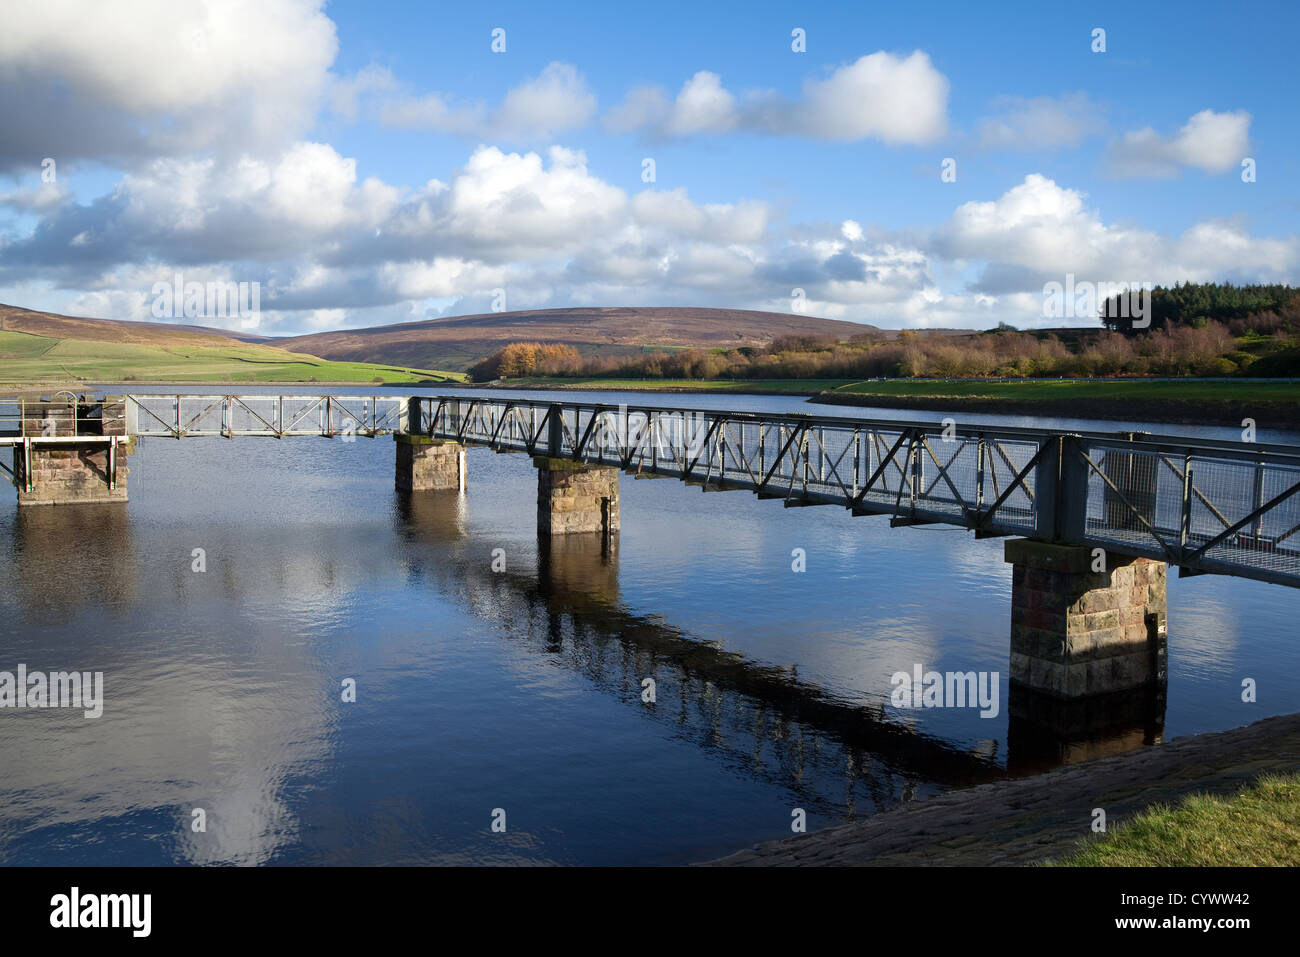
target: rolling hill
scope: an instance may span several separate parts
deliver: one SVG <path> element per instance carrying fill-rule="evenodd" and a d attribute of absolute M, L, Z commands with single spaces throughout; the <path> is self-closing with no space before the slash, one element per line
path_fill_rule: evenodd
<path fill-rule="evenodd" d="M 323 382 L 405 383 L 458 381 L 461 376 L 390 364 L 340 362 L 285 349 L 262 337 L 243 337 L 220 330 L 164 323 L 128 322 L 70 317 L 0 304 L 0 383 L 148 382 Z"/>
<path fill-rule="evenodd" d="M 881 331 L 873 326 L 801 315 L 735 309 L 668 307 L 584 307 L 456 316 L 361 329 L 333 331 L 275 340 L 277 345 L 336 360 L 392 363 L 430 368 L 462 370 L 504 345 L 520 341 L 570 344 L 584 355 L 629 354 L 649 348 L 731 348 L 762 345 L 781 335 L 806 335 L 841 339 Z"/>

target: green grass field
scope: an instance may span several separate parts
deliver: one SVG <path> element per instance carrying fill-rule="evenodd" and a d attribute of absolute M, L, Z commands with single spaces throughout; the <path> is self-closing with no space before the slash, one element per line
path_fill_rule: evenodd
<path fill-rule="evenodd" d="M 653 391 L 684 391 L 803 395 L 814 395 L 823 391 L 864 397 L 961 398 L 994 399 L 1008 404 L 1097 399 L 1119 399 L 1137 402 L 1159 400 L 1184 402 L 1221 400 L 1300 402 L 1300 380 L 1284 382 L 1262 382 L 1249 379 L 1215 380 L 1188 379 L 1180 380 L 1119 379 L 1078 380 L 1034 379 L 999 382 L 975 380 L 926 380 L 898 379 L 874 381 L 801 379 L 773 380 L 758 379 L 724 380 L 583 378 L 523 377 L 506 381 L 505 385 L 512 388 Z"/>
<path fill-rule="evenodd" d="M 447 383 L 464 381 L 463 374 L 377 364 L 331 361 L 261 345 L 230 340 L 229 345 L 190 347 L 149 345 L 52 338 L 0 330 L 0 385 L 66 384 L 80 382 L 210 382 L 255 383 L 353 382 L 360 383 Z"/>
<path fill-rule="evenodd" d="M 1079 380 L 1031 379 L 1002 382 L 990 382 L 975 380 L 918 380 L 904 379 L 856 382 L 838 387 L 833 391 L 864 396 L 901 397 L 976 397 L 1030 403 L 1045 400 L 1103 399 L 1210 400 L 1231 399 L 1244 401 L 1263 400 L 1300 401 L 1300 380 L 1285 382 L 1259 382 L 1244 378 L 1229 380 L 1170 380 L 1114 379 Z"/>
<path fill-rule="evenodd" d="M 628 379 L 589 377 L 562 378 L 554 377 L 522 377 L 507 380 L 504 385 L 511 388 L 604 390 L 611 391 L 649 391 L 732 392 L 758 394 L 810 395 L 852 384 L 855 380 L 779 379 L 710 380 L 678 379 Z"/>
<path fill-rule="evenodd" d="M 1107 834 L 1089 842 L 1077 854 L 1056 863 L 1060 866 L 1300 866 L 1300 775 L 1263 776 L 1254 785 L 1231 797 L 1192 796 L 1175 808 L 1157 805 Z"/>

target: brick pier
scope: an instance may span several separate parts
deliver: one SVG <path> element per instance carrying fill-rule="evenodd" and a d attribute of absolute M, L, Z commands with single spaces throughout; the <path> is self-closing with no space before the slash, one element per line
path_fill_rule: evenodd
<path fill-rule="evenodd" d="M 32 401 L 24 404 L 20 431 L 26 442 L 13 445 L 13 470 L 19 506 L 122 503 L 127 501 L 128 455 L 134 451 L 134 439 L 127 439 L 121 399 L 108 398 L 103 401 Z"/>
<path fill-rule="evenodd" d="M 607 536 L 617 532 L 619 527 L 619 470 L 612 467 L 594 467 L 565 458 L 534 457 L 534 464 L 538 471 L 538 487 L 537 510 L 539 535 L 554 535 L 576 533 L 601 533 Z"/>
<path fill-rule="evenodd" d="M 466 483 L 465 447 L 457 442 L 436 440 L 425 435 L 394 434 L 396 449 L 395 485 L 398 490 L 408 492 L 431 490 L 464 491 Z"/>
<path fill-rule="evenodd" d="M 1092 548 L 1052 544 L 1020 539 L 1005 543 L 1004 559 L 1013 565 L 1010 677 L 1013 682 L 1057 698 L 1074 699 L 1163 684 L 1166 679 L 1166 566 L 1163 562 L 1105 553 L 1103 571 L 1092 571 L 1096 563 Z"/>
<path fill-rule="evenodd" d="M 14 447 L 15 475 L 18 486 L 18 502 L 19 506 L 122 503 L 127 502 L 127 443 L 119 443 L 116 449 L 110 449 L 105 442 L 84 445 L 33 446 L 28 453 L 20 446 Z"/>

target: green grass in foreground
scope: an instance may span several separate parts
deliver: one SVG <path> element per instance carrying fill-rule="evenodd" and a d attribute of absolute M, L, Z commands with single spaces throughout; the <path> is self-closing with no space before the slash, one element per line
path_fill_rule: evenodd
<path fill-rule="evenodd" d="M 1137 400 L 1153 399 L 1190 400 L 1267 400 L 1300 401 L 1300 382 L 1260 382 L 1247 379 L 1221 380 L 1175 380 L 1101 379 L 1074 381 L 1047 379 L 1032 379 L 1003 382 L 990 382 L 974 380 L 949 380 L 939 381 L 898 379 L 892 380 L 855 382 L 838 388 L 838 392 L 869 396 L 960 397 L 993 398 L 1009 402 L 1106 398 Z"/>
<path fill-rule="evenodd" d="M 167 348 L 152 345 L 50 338 L 0 330 L 0 384 L 99 382 L 179 382 L 284 383 L 325 382 L 388 383 L 461 382 L 464 374 L 364 363 L 331 361 L 261 345 L 231 340 L 229 345 Z"/>
<path fill-rule="evenodd" d="M 1198 795 L 1185 799 L 1176 809 L 1157 804 L 1107 835 L 1091 841 L 1078 853 L 1055 864 L 1062 866 L 1300 866 L 1300 774 L 1262 776 L 1254 785 L 1228 798 Z"/>

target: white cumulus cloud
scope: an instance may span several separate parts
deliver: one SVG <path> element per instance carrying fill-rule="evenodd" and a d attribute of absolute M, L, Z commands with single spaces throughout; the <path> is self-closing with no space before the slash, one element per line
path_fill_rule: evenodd
<path fill-rule="evenodd" d="M 231 0 L 221 3 L 186 4 L 163 0 L 133 0 L 128 14 L 120 5 L 88 0 L 45 0 L 5 14 L 0 36 L 0 130 L 0 169 L 13 166 L 20 157 L 51 156 L 60 159 L 130 160 L 143 156 L 216 149 L 247 153 L 289 142 L 310 128 L 328 83 L 328 69 L 338 51 L 334 25 L 323 13 L 321 0 Z"/>
<path fill-rule="evenodd" d="M 382 100 L 379 109 L 380 120 L 386 125 L 514 141 L 551 138 L 554 134 L 586 125 L 597 112 L 597 100 L 583 77 L 573 65 L 552 61 L 537 76 L 530 78 L 508 91 L 500 105 L 493 110 L 483 103 L 456 104 L 443 94 L 435 92 L 417 96 L 392 96 Z M 390 88 L 372 79 L 368 86 L 385 90 Z"/>
<path fill-rule="evenodd" d="M 670 101 L 659 87 L 637 87 L 629 92 L 622 103 L 605 113 L 605 127 L 613 132 L 641 131 L 657 137 L 676 138 L 741 131 L 845 141 L 876 139 L 891 145 L 924 145 L 938 140 L 947 131 L 948 80 L 921 50 L 904 57 L 881 51 L 835 69 L 826 78 L 805 81 L 801 98 L 789 99 L 769 91 L 749 91 L 739 96 L 727 90 L 718 74 L 708 71 L 696 72 Z"/>
<path fill-rule="evenodd" d="M 1109 147 L 1109 157 L 1113 172 L 1122 177 L 1169 177 L 1177 175 L 1181 168 L 1190 167 L 1210 173 L 1222 173 L 1237 167 L 1250 151 L 1249 130 L 1252 116 L 1243 110 L 1219 113 L 1208 109 L 1194 114 L 1175 136 L 1166 137 L 1149 127 L 1127 133 Z"/>

